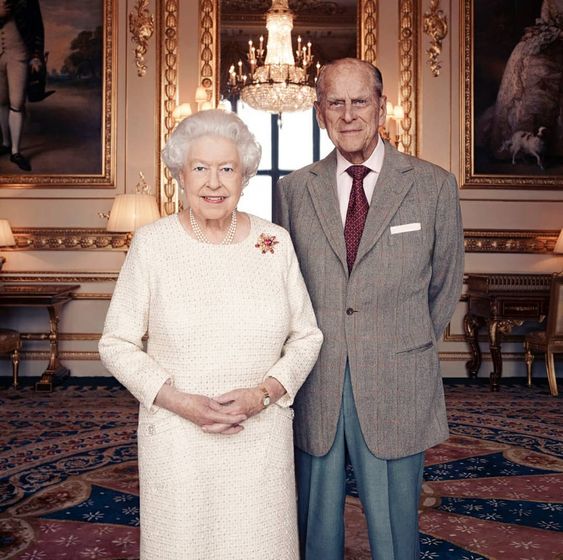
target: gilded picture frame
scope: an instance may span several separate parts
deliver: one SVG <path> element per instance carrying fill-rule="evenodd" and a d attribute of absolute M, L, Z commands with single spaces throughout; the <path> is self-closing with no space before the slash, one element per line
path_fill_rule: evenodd
<path fill-rule="evenodd" d="M 557 124 L 561 119 L 560 94 L 553 91 L 563 85 L 563 69 L 559 64 L 561 47 L 555 38 L 560 15 L 548 13 L 552 8 L 540 0 L 532 0 L 524 4 L 515 0 L 462 0 L 461 32 L 462 50 L 461 78 L 462 188 L 503 189 L 563 189 L 563 134 Z M 543 80 L 542 75 L 550 75 L 549 81 Z"/>
<path fill-rule="evenodd" d="M 32 102 L 29 78 L 24 115 L 20 151 L 30 163 L 31 170 L 21 169 L 11 161 L 8 153 L 0 157 L 0 188 L 55 188 L 60 189 L 115 188 L 116 68 L 116 0 L 87 0 L 79 4 L 65 0 L 42 0 L 39 2 L 44 30 L 44 66 L 46 74 L 39 102 Z"/>

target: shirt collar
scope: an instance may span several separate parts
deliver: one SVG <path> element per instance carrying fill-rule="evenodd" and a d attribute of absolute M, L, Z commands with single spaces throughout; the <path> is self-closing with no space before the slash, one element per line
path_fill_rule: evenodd
<path fill-rule="evenodd" d="M 369 158 L 361 164 L 367 167 L 372 171 L 379 174 L 383 163 L 384 153 L 385 152 L 384 143 L 380 135 L 376 146 Z M 346 169 L 352 165 L 337 149 L 337 164 L 336 175 L 338 176 L 346 172 Z"/>

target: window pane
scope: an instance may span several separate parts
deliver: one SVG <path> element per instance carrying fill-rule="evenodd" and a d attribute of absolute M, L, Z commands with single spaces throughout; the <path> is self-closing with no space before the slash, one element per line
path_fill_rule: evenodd
<path fill-rule="evenodd" d="M 328 155 L 334 148 L 334 146 L 331 141 L 327 134 L 326 129 L 320 129 L 320 158 L 322 159 Z"/>
<path fill-rule="evenodd" d="M 239 201 L 238 208 L 241 211 L 250 213 L 258 216 L 264 219 L 271 221 L 272 217 L 272 180 L 270 176 L 261 176 L 253 177 L 243 191 L 244 194 Z"/>
<path fill-rule="evenodd" d="M 262 147 L 262 155 L 259 168 L 261 170 L 271 169 L 272 165 L 271 142 L 271 114 L 263 111 L 258 111 L 250 107 L 239 100 L 237 106 L 237 114 L 247 125 Z"/>
<path fill-rule="evenodd" d="M 312 135 L 312 109 L 307 111 L 284 113 L 282 115 L 282 125 L 279 131 L 279 169 L 295 170 L 313 162 Z"/>

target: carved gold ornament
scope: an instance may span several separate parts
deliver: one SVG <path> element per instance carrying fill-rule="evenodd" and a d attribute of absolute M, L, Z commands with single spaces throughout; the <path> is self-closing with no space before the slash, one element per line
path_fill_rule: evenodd
<path fill-rule="evenodd" d="M 361 0 L 358 4 L 359 30 L 359 34 L 360 50 L 359 57 L 363 60 L 376 64 L 377 46 L 377 27 L 378 5 L 377 0 Z"/>
<path fill-rule="evenodd" d="M 155 27 L 155 19 L 148 9 L 148 0 L 138 0 L 134 8 L 129 15 L 129 30 L 131 34 L 131 40 L 136 44 L 135 49 L 135 61 L 137 68 L 137 73 L 139 77 L 144 77 L 146 73 L 147 69 L 144 58 L 148 48 L 148 40 L 152 37 Z"/>
<path fill-rule="evenodd" d="M 547 254 L 553 252 L 558 236 L 559 231 L 545 230 L 486 230 L 464 229 L 464 244 L 466 253 L 494 253 Z"/>
<path fill-rule="evenodd" d="M 411 155 L 417 155 L 416 136 L 417 127 L 416 118 L 416 91 L 418 80 L 417 64 L 418 58 L 417 48 L 418 40 L 417 13 L 416 2 L 412 0 L 400 0 L 399 9 L 399 60 L 400 70 L 399 105 L 403 108 L 404 116 L 400 122 L 399 141 L 404 152 Z"/>
<path fill-rule="evenodd" d="M 56 250 L 70 250 L 74 251 L 85 250 L 127 250 L 127 233 L 109 232 L 104 229 L 70 228 L 14 228 L 15 246 L 11 248 L 2 248 L 3 253 L 9 250 L 17 251 Z"/>
<path fill-rule="evenodd" d="M 176 125 L 176 121 L 174 117 L 174 110 L 178 103 L 178 25 L 179 7 L 178 0 L 163 0 L 161 16 L 162 26 L 160 33 L 162 40 L 161 56 L 159 62 L 159 73 L 161 77 L 160 92 L 161 121 L 160 126 L 160 149 L 162 149 Z M 160 193 L 160 201 L 161 215 L 165 216 L 173 214 L 181 209 L 178 193 L 175 182 L 170 172 L 162 163 L 160 159 L 160 153 L 157 154 L 160 167 L 161 186 Z"/>
<path fill-rule="evenodd" d="M 448 32 L 448 28 L 447 17 L 444 12 L 439 6 L 439 0 L 431 0 L 429 10 L 424 15 L 424 24 L 423 31 L 431 38 L 430 45 L 427 51 L 428 57 L 428 62 L 431 68 L 432 74 L 435 78 L 440 75 L 441 63 L 438 59 L 442 49 L 442 43 Z"/>

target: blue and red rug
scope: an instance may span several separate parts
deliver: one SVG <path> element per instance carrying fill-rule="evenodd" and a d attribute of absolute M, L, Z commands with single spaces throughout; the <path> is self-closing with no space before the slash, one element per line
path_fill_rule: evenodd
<path fill-rule="evenodd" d="M 35 393 L 30 389 L 0 391 L 0 559 L 37 560 L 138 559 L 139 533 L 139 514 L 135 432 L 138 405 L 124 389 L 116 387 L 91 387 L 67 386 L 49 394 Z M 486 385 L 446 385 L 446 391 L 452 438 L 427 452 L 424 490 L 421 502 L 421 559 L 474 560 L 552 560 L 563 559 L 563 412 L 560 399 L 550 397 L 545 387 L 529 389 L 519 386 L 505 386 L 500 393 L 491 394 Z M 365 524 L 350 472 L 346 519 L 346 559 L 353 560 L 370 559 Z"/>

